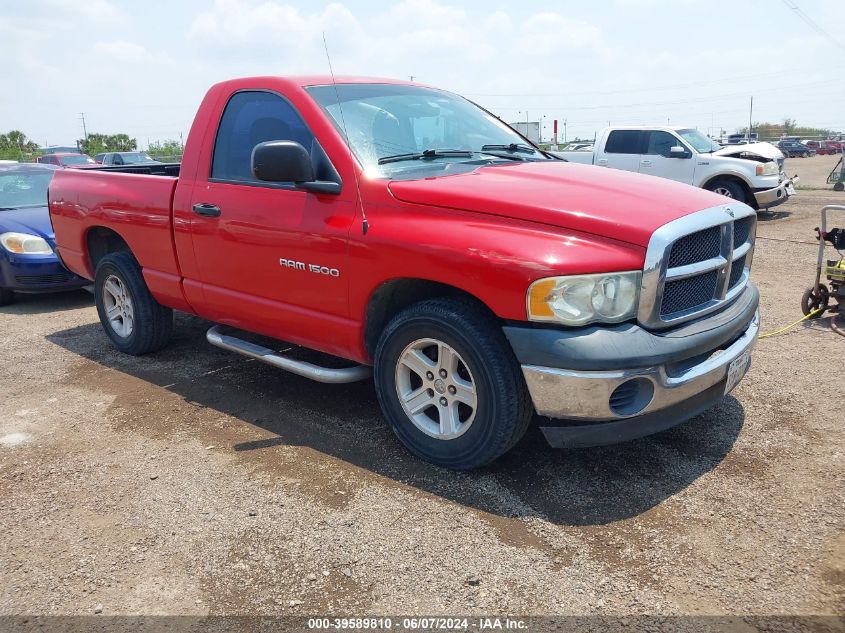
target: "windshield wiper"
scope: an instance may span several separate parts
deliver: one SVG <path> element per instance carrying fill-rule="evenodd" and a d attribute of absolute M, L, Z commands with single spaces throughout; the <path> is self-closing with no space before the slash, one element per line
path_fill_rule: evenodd
<path fill-rule="evenodd" d="M 482 152 L 490 150 L 494 150 L 505 151 L 513 153 L 526 153 L 533 154 L 539 152 L 536 148 L 523 144 L 512 143 L 510 144 L 486 144 L 481 147 Z"/>
<path fill-rule="evenodd" d="M 427 149 L 419 152 L 400 154 L 383 157 L 378 159 L 378 164 L 381 165 L 394 162 L 425 159 L 432 159 L 442 157 L 472 157 L 474 153 L 469 150 L 447 149 Z"/>

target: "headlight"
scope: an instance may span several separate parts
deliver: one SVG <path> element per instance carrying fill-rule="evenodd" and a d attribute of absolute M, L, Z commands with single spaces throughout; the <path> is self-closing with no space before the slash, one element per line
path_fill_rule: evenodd
<path fill-rule="evenodd" d="M 781 172 L 777 161 L 770 161 L 770 162 L 758 164 L 756 167 L 756 175 L 761 176 L 773 175 L 777 175 Z"/>
<path fill-rule="evenodd" d="M 553 321 L 574 326 L 583 325 L 595 321 L 611 323 L 624 321 L 635 316 L 637 312 L 641 279 L 641 271 L 583 275 L 547 278 L 536 281 L 529 287 L 527 301 L 528 320 L 537 321 Z"/>
<path fill-rule="evenodd" d="M 9 252 L 20 254 L 49 254 L 53 252 L 48 243 L 42 238 L 38 236 L 23 233 L 7 232 L 0 235 L 0 244 Z"/>

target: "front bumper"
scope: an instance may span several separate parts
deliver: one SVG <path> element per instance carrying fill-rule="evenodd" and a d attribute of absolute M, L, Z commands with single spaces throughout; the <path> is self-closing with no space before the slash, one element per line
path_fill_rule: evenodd
<path fill-rule="evenodd" d="M 781 180 L 777 187 L 767 189 L 755 190 L 754 194 L 757 205 L 759 209 L 767 209 L 781 204 L 787 201 L 790 196 L 794 194 L 794 185 L 799 179 L 797 175 L 792 177 Z"/>
<path fill-rule="evenodd" d="M 89 285 L 91 282 L 76 275 L 64 268 L 55 255 L 35 256 L 22 256 L 3 252 L 0 256 L 0 287 L 23 293 L 29 293 L 52 292 L 77 289 Z"/>
<path fill-rule="evenodd" d="M 758 291 L 750 284 L 738 300 L 724 311 L 666 332 L 653 333 L 634 325 L 586 328 L 582 333 L 509 327 L 505 331 L 519 360 L 535 408 L 540 415 L 589 423 L 542 427 L 547 439 L 554 447 L 591 446 L 616 443 L 644 436 L 679 424 L 717 403 L 724 396 L 729 367 L 753 348 L 759 331 Z M 531 363 L 545 357 L 549 361 L 542 365 Z"/>

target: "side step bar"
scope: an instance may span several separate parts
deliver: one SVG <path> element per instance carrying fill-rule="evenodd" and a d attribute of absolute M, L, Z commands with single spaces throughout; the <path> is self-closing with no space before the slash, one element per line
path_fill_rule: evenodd
<path fill-rule="evenodd" d="M 272 350 L 220 332 L 222 325 L 216 325 L 208 330 L 207 335 L 208 342 L 215 346 L 250 357 L 287 371 L 319 382 L 336 384 L 353 382 L 368 379 L 372 374 L 372 368 L 368 366 L 358 365 L 348 368 L 334 369 L 322 367 L 303 361 L 295 360 L 281 355 Z"/>

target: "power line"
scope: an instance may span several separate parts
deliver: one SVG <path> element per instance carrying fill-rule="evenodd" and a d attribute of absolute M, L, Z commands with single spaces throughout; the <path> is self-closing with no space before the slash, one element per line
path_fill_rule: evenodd
<path fill-rule="evenodd" d="M 794 0 L 782 0 L 783 3 L 790 9 L 803 21 L 818 34 L 826 39 L 834 45 L 844 50 L 845 50 L 845 44 L 837 40 L 825 30 L 800 8 Z"/>
<path fill-rule="evenodd" d="M 744 75 L 712 80 L 707 80 L 678 84 L 655 86 L 648 86 L 641 88 L 619 89 L 599 91 L 588 91 L 557 93 L 482 93 L 462 92 L 465 96 L 474 97 L 553 97 L 586 96 L 594 95 L 598 96 L 645 92 L 650 92 L 716 85 L 779 76 L 791 71 L 782 69 L 768 73 L 756 73 L 752 75 Z M 845 68 L 842 64 L 832 66 L 825 72 Z M 806 68 L 792 70 L 806 72 Z"/>

